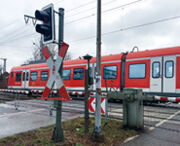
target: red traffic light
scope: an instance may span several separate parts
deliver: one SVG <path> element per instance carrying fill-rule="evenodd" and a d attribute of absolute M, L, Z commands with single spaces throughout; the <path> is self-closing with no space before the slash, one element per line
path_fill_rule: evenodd
<path fill-rule="evenodd" d="M 42 8 L 42 10 L 36 10 L 35 13 L 35 17 L 38 21 L 39 20 L 43 22 L 41 24 L 37 24 L 36 27 L 36 32 L 40 33 L 41 34 L 42 34 L 43 41 L 44 45 L 46 43 L 50 43 L 54 42 L 55 38 L 55 22 L 54 9 L 53 4 L 49 4 L 51 5 L 48 5 Z"/>
<path fill-rule="evenodd" d="M 40 20 L 46 23 L 48 22 L 49 18 L 50 15 L 46 12 L 48 11 L 41 11 L 37 10 L 36 9 L 35 14 L 36 19 Z"/>

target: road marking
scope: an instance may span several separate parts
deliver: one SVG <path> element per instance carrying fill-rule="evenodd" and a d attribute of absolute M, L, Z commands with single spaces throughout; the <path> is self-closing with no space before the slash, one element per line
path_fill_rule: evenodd
<path fill-rule="evenodd" d="M 155 129 L 155 128 L 160 126 L 166 122 L 174 117 L 180 113 L 180 110 L 178 111 L 172 115 L 170 116 L 166 119 L 161 121 L 154 126 L 156 127 L 150 127 L 149 130 L 151 131 Z"/>
<path fill-rule="evenodd" d="M 0 115 L 0 118 L 4 117 L 17 115 L 22 114 L 34 112 L 46 110 L 47 109 L 35 109 L 37 110 L 33 110 L 24 112 L 13 113 Z"/>
<path fill-rule="evenodd" d="M 124 144 L 134 139 L 140 135 L 136 135 L 132 137 L 126 139 L 123 143 Z"/>

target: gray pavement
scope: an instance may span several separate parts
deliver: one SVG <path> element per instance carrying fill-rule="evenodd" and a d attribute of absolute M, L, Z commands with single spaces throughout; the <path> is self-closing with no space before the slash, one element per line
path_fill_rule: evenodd
<path fill-rule="evenodd" d="M 19 107 L 18 110 L 16 110 L 14 105 L 12 104 L 0 104 L 0 138 L 1 138 L 24 132 L 40 128 L 41 127 L 43 127 L 54 124 L 55 122 L 55 116 L 56 114 L 54 110 L 52 116 L 49 115 L 49 109 L 40 107 L 40 108 L 26 105 L 25 107 Z M 78 113 L 63 112 L 62 115 L 62 119 L 63 121 L 74 118 L 80 116 Z"/>
<path fill-rule="evenodd" d="M 180 141 L 179 136 L 180 138 L 180 133 L 175 132 L 171 131 L 163 130 L 165 129 L 156 128 L 156 129 L 150 132 L 144 133 L 132 140 L 124 144 L 123 146 L 178 146 L 180 145 Z"/>
<path fill-rule="evenodd" d="M 180 118 L 180 112 L 179 110 L 178 114 L 172 115 L 172 118 L 167 118 L 167 120 L 161 121 L 157 124 L 158 126 L 154 128 L 152 126 L 150 129 L 143 133 L 139 136 L 128 142 L 122 145 L 125 146 L 179 146 L 180 144 L 180 121 L 178 121 Z M 176 122 L 172 122 L 171 119 L 175 119 L 177 120 Z"/>

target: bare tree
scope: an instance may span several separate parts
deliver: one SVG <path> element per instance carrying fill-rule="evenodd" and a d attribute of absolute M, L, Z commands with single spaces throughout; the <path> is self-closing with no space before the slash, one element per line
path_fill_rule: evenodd
<path fill-rule="evenodd" d="M 41 51 L 41 50 L 44 46 L 42 42 L 42 39 L 40 38 L 38 38 L 33 41 L 33 45 L 32 58 L 30 58 L 23 63 L 26 64 L 32 64 L 45 62 L 45 60 Z M 55 44 L 49 44 L 47 45 L 51 54 L 51 55 L 55 61 L 56 57 L 57 59 L 58 50 L 58 46 Z M 71 60 L 72 56 L 71 55 L 69 52 L 67 52 L 64 60 Z"/>
<path fill-rule="evenodd" d="M 57 58 L 58 48 L 56 47 L 59 47 L 55 44 L 49 44 L 48 47 L 52 57 L 54 58 L 52 59 L 56 59 Z"/>
<path fill-rule="evenodd" d="M 33 43 L 33 49 L 32 56 L 34 61 L 43 60 L 44 60 L 43 54 L 42 54 L 41 50 L 44 46 L 42 40 L 42 38 L 38 38 L 34 40 Z"/>
<path fill-rule="evenodd" d="M 72 56 L 70 52 L 67 52 L 65 57 L 64 60 L 71 60 L 72 58 Z"/>

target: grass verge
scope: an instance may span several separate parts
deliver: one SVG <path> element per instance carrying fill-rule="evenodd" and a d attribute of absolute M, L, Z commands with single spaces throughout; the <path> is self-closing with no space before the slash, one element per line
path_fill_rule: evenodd
<path fill-rule="evenodd" d="M 114 120 L 112 119 L 108 119 L 108 124 L 104 126 L 104 118 L 102 118 L 102 131 L 105 138 L 105 141 L 102 143 L 96 143 L 91 140 L 91 136 L 93 132 L 94 128 L 94 118 L 90 118 L 90 123 L 89 132 L 86 136 L 84 133 L 84 118 L 77 118 L 75 119 L 64 122 L 63 123 L 63 130 L 64 132 L 65 142 L 54 143 L 51 139 L 51 138 L 53 131 L 55 125 L 50 126 L 42 128 L 32 131 L 24 133 L 1 139 L 0 140 L 0 145 L 3 146 L 7 146 L 5 145 L 12 146 L 27 146 L 25 145 L 32 146 L 36 146 L 53 145 L 51 146 L 68 145 L 66 146 L 73 145 L 77 146 L 106 145 L 110 146 L 113 145 L 121 145 L 126 138 L 133 136 L 138 134 L 135 130 L 124 130 L 121 121 Z"/>

